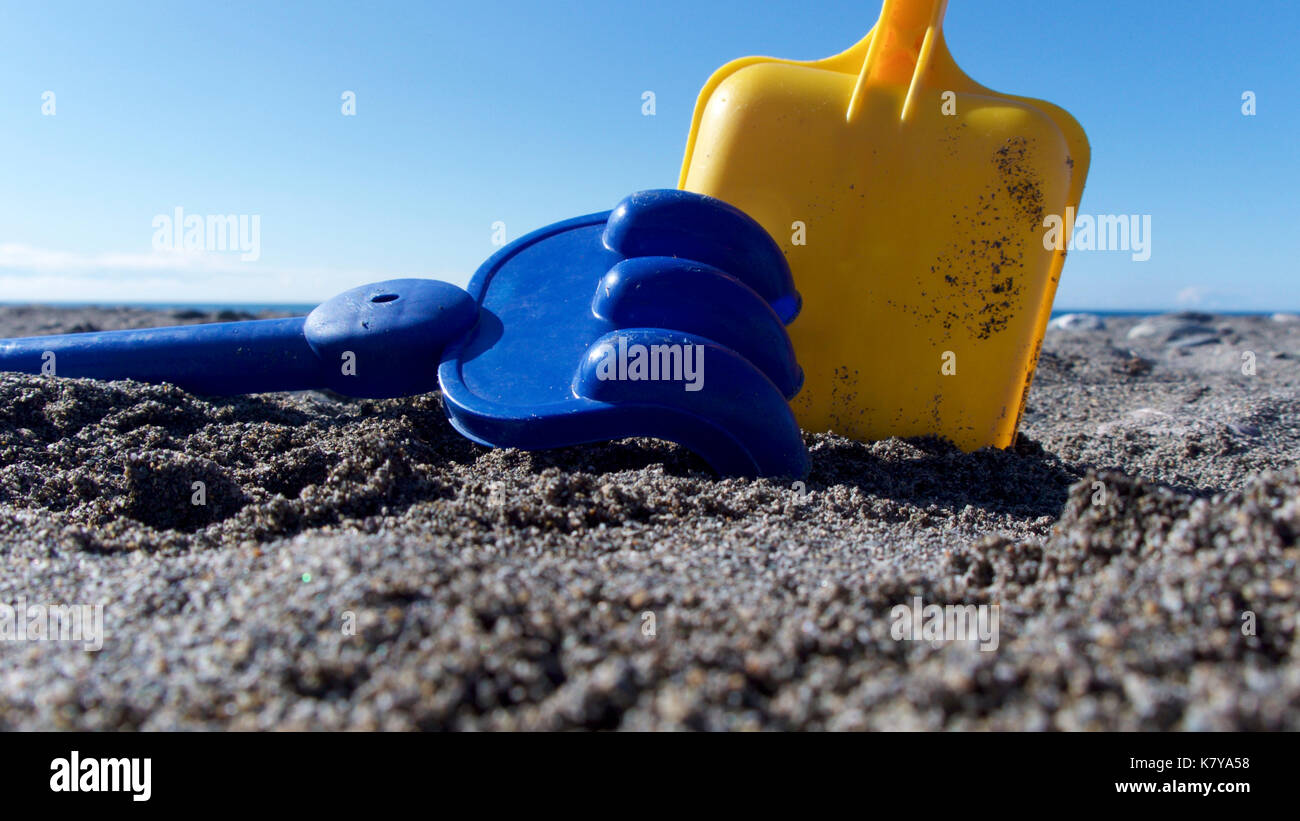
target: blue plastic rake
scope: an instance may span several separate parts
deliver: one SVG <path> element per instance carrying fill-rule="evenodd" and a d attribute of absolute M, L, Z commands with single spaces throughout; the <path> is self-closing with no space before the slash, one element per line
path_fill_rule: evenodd
<path fill-rule="evenodd" d="M 351 397 L 397 397 L 442 390 L 449 421 L 466 437 L 489 446 L 541 449 L 639 436 L 672 440 L 698 453 L 721 475 L 803 476 L 810 463 L 787 400 L 798 392 L 803 377 L 784 327 L 798 314 L 800 300 L 781 250 L 759 225 L 742 212 L 716 199 L 675 189 L 633 193 L 613 210 L 557 223 L 522 237 L 483 263 L 466 290 L 435 280 L 399 279 L 362 286 L 333 297 L 305 317 L 0 340 L 0 370 L 84 378 L 168 382 L 197 394 L 224 395 L 326 388 Z"/>

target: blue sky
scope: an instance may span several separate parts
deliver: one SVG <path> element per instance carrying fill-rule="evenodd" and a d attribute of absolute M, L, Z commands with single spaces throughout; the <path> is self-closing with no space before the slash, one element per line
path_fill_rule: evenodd
<path fill-rule="evenodd" d="M 462 283 L 492 251 L 492 224 L 503 221 L 508 239 L 555 220 L 610 207 L 631 190 L 675 186 L 696 94 L 713 69 L 748 53 L 814 59 L 847 48 L 871 26 L 878 2 L 691 2 L 214 3 L 121 1 L 117 3 L 3 2 L 0 14 L 0 301 L 175 302 L 315 302 L 358 283 L 399 276 L 432 276 Z M 1300 309 L 1294 215 L 1300 160 L 1297 156 L 1300 5 L 1290 0 L 1103 0 L 1093 1 L 951 0 L 944 31 L 957 61 L 978 81 L 997 90 L 1051 99 L 1073 113 L 1089 133 L 1094 159 L 1081 211 L 1090 214 L 1150 214 L 1152 258 L 1141 263 L 1120 252 L 1076 252 L 1068 259 L 1056 306 L 1111 309 Z M 257 214 L 261 256 L 243 263 L 236 254 L 172 255 L 154 249 L 154 218 L 181 206 L 187 214 Z M 342 92 L 356 93 L 356 116 L 342 116 Z M 642 116 L 642 92 L 656 93 L 656 116 Z M 1257 115 L 1241 114 L 1244 91 L 1256 93 Z M 54 91 L 54 116 L 42 114 L 44 92 Z"/>

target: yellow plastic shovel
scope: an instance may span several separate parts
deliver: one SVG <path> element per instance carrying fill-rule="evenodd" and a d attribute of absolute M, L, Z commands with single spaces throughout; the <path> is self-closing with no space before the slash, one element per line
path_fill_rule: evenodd
<path fill-rule="evenodd" d="M 710 78 L 697 101 L 679 186 L 731 202 L 758 220 L 783 246 L 804 301 L 804 311 L 789 329 L 807 381 L 793 403 L 801 426 L 865 439 L 928 434 L 946 436 L 965 449 L 1011 446 L 1029 389 L 1072 227 L 1060 223 L 1079 203 L 1091 153 L 1083 129 L 1062 108 L 1039 100 L 998 94 L 975 83 L 956 67 L 940 29 L 947 0 L 885 0 L 879 23 L 860 42 L 839 55 L 809 63 L 753 56 L 728 63 Z"/>

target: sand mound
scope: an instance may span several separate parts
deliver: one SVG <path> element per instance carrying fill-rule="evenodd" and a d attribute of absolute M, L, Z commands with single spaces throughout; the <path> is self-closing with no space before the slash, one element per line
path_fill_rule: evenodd
<path fill-rule="evenodd" d="M 1234 316 L 1215 342 L 1177 348 L 1154 335 L 1128 339 L 1133 319 L 1050 333 L 1018 448 L 965 454 L 936 439 L 853 442 L 831 434 L 807 435 L 814 471 L 802 484 L 715 478 L 695 456 L 671 444 L 640 439 L 540 453 L 489 450 L 467 442 L 448 427 L 436 396 L 368 403 L 312 393 L 227 400 L 194 397 L 172 387 L 0 375 L 0 603 L 104 603 L 106 638 L 98 654 L 62 641 L 0 647 L 0 728 L 104 727 L 689 728 L 1300 728 L 1300 653 L 1296 639 L 1300 429 L 1300 327 Z M 900 641 L 892 633 L 895 609 L 920 597 L 924 604 L 999 606 L 997 648 L 982 652 L 974 641 Z M 1241 374 L 1241 351 L 1257 353 L 1258 374 Z M 113 328 L 113 315 L 67 318 Z"/>

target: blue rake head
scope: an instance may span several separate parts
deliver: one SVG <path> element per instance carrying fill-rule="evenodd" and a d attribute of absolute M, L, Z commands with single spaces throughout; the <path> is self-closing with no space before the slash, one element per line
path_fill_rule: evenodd
<path fill-rule="evenodd" d="M 484 263 L 465 290 L 433 280 L 400 279 L 354 288 L 322 304 L 306 317 L 0 341 L 0 369 L 65 376 L 172 383 L 196 393 L 221 395 L 326 388 L 351 396 L 392 397 L 442 389 L 449 421 L 466 437 L 489 446 L 541 449 L 639 436 L 672 440 L 698 453 L 721 475 L 803 476 L 810 463 L 787 399 L 797 393 L 803 378 L 784 326 L 799 312 L 799 298 L 780 248 L 754 220 L 719 200 L 681 190 L 634 193 L 610 211 L 568 220 L 521 237 Z"/>
<path fill-rule="evenodd" d="M 809 470 L 806 449 L 787 402 L 801 387 L 802 375 L 784 326 L 798 313 L 799 298 L 780 248 L 756 222 L 726 203 L 682 190 L 638 192 L 610 211 L 572 219 L 536 231 L 508 245 L 481 266 L 468 287 L 479 308 L 479 322 L 465 338 L 446 349 L 439 375 L 451 423 L 468 438 L 487 444 L 534 448 L 643 436 L 672 440 L 696 452 L 721 474 L 802 476 Z"/>

